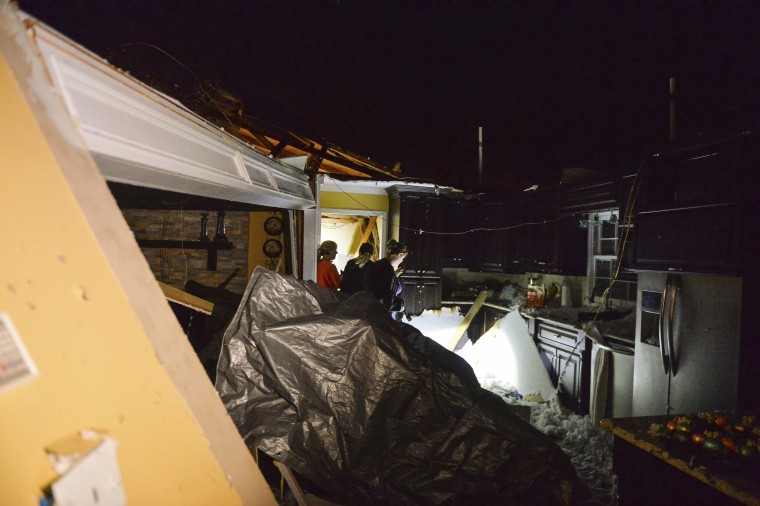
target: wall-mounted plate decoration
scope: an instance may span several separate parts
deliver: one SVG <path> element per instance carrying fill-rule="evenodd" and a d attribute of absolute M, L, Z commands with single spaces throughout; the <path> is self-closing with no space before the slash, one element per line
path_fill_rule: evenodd
<path fill-rule="evenodd" d="M 263 243 L 263 252 L 269 257 L 279 257 L 283 249 L 282 243 L 276 239 L 269 239 Z"/>
<path fill-rule="evenodd" d="M 264 223 L 264 228 L 265 232 L 269 235 L 278 235 L 282 233 L 283 227 L 283 222 L 281 218 L 274 216 L 267 219 Z"/>

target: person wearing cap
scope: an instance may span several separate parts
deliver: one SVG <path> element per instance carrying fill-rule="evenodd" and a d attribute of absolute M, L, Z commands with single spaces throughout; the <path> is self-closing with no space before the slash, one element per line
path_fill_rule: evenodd
<path fill-rule="evenodd" d="M 326 240 L 320 246 L 318 250 L 317 275 L 317 283 L 321 286 L 331 289 L 336 290 L 340 289 L 343 280 L 336 267 L 333 262 L 337 255 L 337 245 L 334 241 Z"/>
<path fill-rule="evenodd" d="M 374 252 L 373 244 L 365 243 L 360 246 L 358 255 L 354 258 L 349 260 L 346 265 L 343 272 L 343 280 L 340 291 L 344 293 L 351 294 L 369 290 L 370 276 L 373 263 L 371 257 Z"/>

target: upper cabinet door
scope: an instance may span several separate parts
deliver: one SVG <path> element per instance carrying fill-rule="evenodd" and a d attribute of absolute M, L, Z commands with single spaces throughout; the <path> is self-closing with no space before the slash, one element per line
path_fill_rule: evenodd
<path fill-rule="evenodd" d="M 410 252 L 402 266 L 405 271 L 412 271 L 416 273 L 436 273 L 440 271 L 440 250 L 438 233 L 441 229 L 441 198 L 435 195 L 402 194 L 400 198 L 399 238 L 408 248 Z"/>
<path fill-rule="evenodd" d="M 587 182 L 581 182 L 563 190 L 561 197 L 561 211 L 563 214 L 572 213 L 585 213 L 616 208 L 619 202 L 618 195 L 619 186 L 617 176 L 608 175 L 607 177 Z"/>
<path fill-rule="evenodd" d="M 556 188 L 530 195 L 526 200 L 524 212 L 527 248 L 525 255 L 525 266 L 527 271 L 581 276 L 586 274 L 588 245 L 587 230 L 579 228 L 579 221 L 573 213 L 564 213 L 560 211 L 560 199 L 562 194 Z"/>
<path fill-rule="evenodd" d="M 747 184 L 748 170 L 757 170 L 758 162 L 756 148 L 748 143 L 748 139 L 741 138 L 730 142 L 716 143 L 654 156 L 639 174 L 640 186 L 635 207 L 634 234 L 632 268 L 640 270 L 671 271 L 740 274 L 743 222 L 747 214 L 743 186 Z"/>
<path fill-rule="evenodd" d="M 475 251 L 473 255 L 473 269 L 481 271 L 517 273 L 528 272 L 557 273 L 571 275 L 585 275 L 587 242 L 585 231 L 579 229 L 577 220 L 569 213 L 565 219 L 559 212 L 560 195 L 557 189 L 547 191 L 508 196 L 501 199 L 481 202 L 477 207 L 477 220 L 475 224 Z"/>
<path fill-rule="evenodd" d="M 480 271 L 495 272 L 504 272 L 506 260 L 505 249 L 505 237 L 506 221 L 503 202 L 498 201 L 481 202 L 478 208 L 478 218 L 476 238 L 477 250 L 475 254 L 475 268 Z"/>
<path fill-rule="evenodd" d="M 525 272 L 528 268 L 529 259 L 528 234 L 526 222 L 527 220 L 527 207 L 524 199 L 519 198 L 505 201 L 504 205 L 505 231 L 504 229 L 505 270 L 508 272 Z"/>
<path fill-rule="evenodd" d="M 442 218 L 441 225 L 442 234 L 439 239 L 441 260 L 441 267 L 456 267 L 460 268 L 471 267 L 474 248 L 473 243 L 476 234 L 472 231 L 475 227 L 475 210 L 476 202 L 460 198 L 442 198 L 441 203 Z"/>

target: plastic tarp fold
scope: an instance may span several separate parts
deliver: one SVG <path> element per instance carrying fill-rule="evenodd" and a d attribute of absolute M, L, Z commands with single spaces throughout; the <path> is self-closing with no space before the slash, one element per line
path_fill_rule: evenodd
<path fill-rule="evenodd" d="M 226 332 L 217 368 L 216 388 L 247 445 L 257 448 L 316 483 L 347 504 L 567 504 L 577 486 L 575 472 L 568 458 L 553 441 L 515 415 L 501 398 L 481 388 L 470 366 L 461 358 L 419 333 L 413 326 L 395 322 L 371 294 L 363 292 L 348 296 L 259 267 L 255 270 L 240 305 Z"/>

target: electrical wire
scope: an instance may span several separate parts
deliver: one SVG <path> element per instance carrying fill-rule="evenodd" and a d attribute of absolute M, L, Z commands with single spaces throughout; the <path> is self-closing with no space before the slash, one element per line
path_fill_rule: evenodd
<path fill-rule="evenodd" d="M 597 304 L 594 309 L 594 315 L 587 325 L 589 326 L 595 323 L 607 300 L 611 289 L 617 281 L 628 241 L 635 205 L 641 185 L 641 177 L 647 166 L 648 158 L 639 167 L 637 171 L 629 193 L 629 197 L 625 211 L 625 233 L 616 258 L 616 266 L 615 271 L 609 285 L 604 291 Z M 558 393 L 561 389 L 562 380 L 569 364 L 568 360 L 558 376 L 555 392 Z M 580 339 L 569 353 L 574 354 L 578 347 L 585 339 Z"/>
<path fill-rule="evenodd" d="M 604 291 L 594 310 L 594 316 L 587 325 L 595 323 L 607 300 L 611 289 L 618 279 L 631 228 L 633 213 L 641 185 L 641 177 L 646 166 L 647 159 L 639 166 L 629 193 L 629 197 L 624 213 L 625 233 L 617 253 L 615 271 L 609 285 Z M 459 232 L 442 232 L 411 229 L 394 224 L 397 229 L 409 231 L 415 233 L 432 235 L 451 236 L 463 235 L 480 231 L 506 231 L 525 226 L 546 224 L 578 215 L 580 213 L 571 213 L 569 214 L 561 214 L 552 219 L 535 222 L 526 222 L 505 227 L 479 227 Z M 557 379 L 556 393 L 560 392 L 563 379 L 570 361 L 566 361 Z M 380 217 L 377 213 L 370 209 L 336 184 L 335 186 L 350 198 L 369 211 L 373 215 Z M 569 353 L 574 353 L 585 339 L 580 339 Z"/>
<path fill-rule="evenodd" d="M 163 282 L 168 282 L 168 278 L 165 272 L 167 262 L 166 257 L 166 253 L 163 247 L 159 251 L 159 268 L 161 276 Z M 171 211 L 167 210 L 164 216 L 160 238 L 162 240 L 166 239 L 166 234 L 169 221 L 170 221 Z"/>
<path fill-rule="evenodd" d="M 456 232 L 450 232 L 436 231 L 421 229 L 414 229 L 406 227 L 402 227 L 394 222 L 392 226 L 399 231 L 403 230 L 422 235 L 422 234 L 446 236 L 457 236 L 469 234 L 482 231 L 487 232 L 507 231 L 526 226 L 547 224 L 571 217 L 578 216 L 579 212 L 559 215 L 557 217 L 541 221 L 531 222 L 530 221 L 514 225 L 502 227 L 478 227 Z M 368 211 L 373 216 L 380 218 L 383 217 L 358 200 L 336 183 L 334 183 L 337 188 L 352 200 Z"/>
<path fill-rule="evenodd" d="M 186 251 L 184 247 L 184 242 L 183 223 L 184 219 L 183 214 L 183 208 L 181 205 L 180 210 L 180 239 L 181 251 L 183 256 L 185 269 L 184 272 L 184 278 L 183 287 L 187 286 L 188 276 L 188 261 Z"/>
<path fill-rule="evenodd" d="M 153 44 L 142 42 L 123 43 L 121 47 L 125 47 L 137 45 L 141 45 L 149 47 L 162 53 L 187 70 L 193 77 L 196 81 L 196 83 L 203 94 L 208 98 L 212 105 L 215 105 L 214 99 L 204 87 L 204 83 L 194 71 L 187 65 L 163 49 Z M 217 112 L 221 114 L 229 124 L 235 126 L 234 122 L 227 116 L 221 108 L 216 107 Z M 208 83 L 209 86 L 214 87 L 211 83 Z"/>

